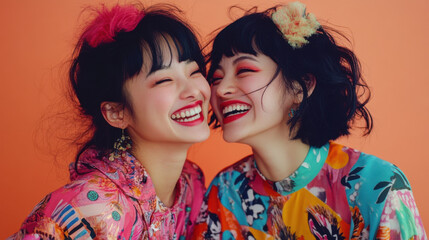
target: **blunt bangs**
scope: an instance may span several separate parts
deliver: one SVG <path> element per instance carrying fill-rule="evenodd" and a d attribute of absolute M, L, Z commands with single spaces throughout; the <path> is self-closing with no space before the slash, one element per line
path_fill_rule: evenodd
<path fill-rule="evenodd" d="M 186 61 L 195 61 L 203 72 L 204 76 L 206 71 L 204 58 L 200 50 L 200 46 L 196 38 L 188 26 L 184 23 L 177 19 L 166 18 L 159 12 L 152 12 L 145 16 L 137 28 L 138 34 L 141 35 L 141 43 L 146 46 L 150 53 L 151 59 L 151 65 L 149 73 L 156 71 L 166 66 L 166 58 L 169 59 L 168 66 L 171 62 L 173 55 L 177 54 L 179 62 Z M 165 52 L 163 48 L 166 44 L 169 52 Z M 140 62 L 142 67 L 144 62 Z"/>
<path fill-rule="evenodd" d="M 261 13 L 255 13 L 242 17 L 226 27 L 217 35 L 213 43 L 213 49 L 210 55 L 210 60 L 211 64 L 208 75 L 208 79 L 211 79 L 219 63 L 223 56 L 230 57 L 238 53 L 244 53 L 254 55 L 256 56 L 259 52 L 271 58 L 274 62 L 279 63 L 276 52 L 284 49 L 284 39 L 271 19 L 265 12 Z"/>

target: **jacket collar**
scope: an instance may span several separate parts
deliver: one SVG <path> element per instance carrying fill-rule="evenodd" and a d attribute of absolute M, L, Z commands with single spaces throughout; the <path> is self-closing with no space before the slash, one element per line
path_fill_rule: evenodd
<path fill-rule="evenodd" d="M 117 187 L 130 197 L 135 199 L 139 202 L 146 217 L 150 217 L 155 212 L 160 212 L 173 211 L 178 208 L 179 203 L 184 202 L 184 192 L 186 188 L 186 182 L 182 173 L 177 184 L 177 189 L 176 198 L 172 207 L 170 208 L 166 207 L 159 199 L 156 195 L 155 188 L 149 175 L 143 166 L 133 155 L 126 151 L 123 152 L 116 157 L 109 161 L 109 152 L 107 153 L 99 151 L 93 148 L 89 148 L 80 155 L 76 168 L 72 167 L 70 169 L 71 180 L 73 181 L 81 175 L 97 171 L 101 173 L 117 185 Z"/>

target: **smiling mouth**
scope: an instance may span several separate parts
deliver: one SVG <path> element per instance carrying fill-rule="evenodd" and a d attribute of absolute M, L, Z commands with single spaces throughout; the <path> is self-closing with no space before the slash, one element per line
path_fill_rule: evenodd
<path fill-rule="evenodd" d="M 237 102 L 233 103 L 225 103 L 221 104 L 223 117 L 223 123 L 225 124 L 236 120 L 246 115 L 251 108 L 251 106 L 245 103 L 240 103 Z"/>
<path fill-rule="evenodd" d="M 192 125 L 197 124 L 203 121 L 202 107 L 201 106 L 202 103 L 203 102 L 199 101 L 195 103 L 178 110 L 171 115 L 171 119 L 183 125 Z"/>
<path fill-rule="evenodd" d="M 250 108 L 251 107 L 243 104 L 232 104 L 234 105 L 230 105 L 224 108 L 222 112 L 224 117 L 224 118 L 235 115 L 247 112 Z"/>

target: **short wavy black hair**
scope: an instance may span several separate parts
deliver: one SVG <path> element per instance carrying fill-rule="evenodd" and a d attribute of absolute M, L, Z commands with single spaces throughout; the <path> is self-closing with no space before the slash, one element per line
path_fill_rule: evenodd
<path fill-rule="evenodd" d="M 288 89 L 292 89 L 297 82 L 303 91 L 303 99 L 295 114 L 289 121 L 291 133 L 296 133 L 290 138 L 299 139 L 312 146 L 320 147 L 330 140 L 334 140 L 341 136 L 350 135 L 350 129 L 355 119 L 362 118 L 365 122 L 365 134 L 369 134 L 373 127 L 372 117 L 366 105 L 370 97 L 370 91 L 361 75 L 361 66 L 356 56 L 350 49 L 338 45 L 331 33 L 337 33 L 345 38 L 345 36 L 334 30 L 321 26 L 316 33 L 306 39 L 310 42 L 303 47 L 295 49 L 290 46 L 271 18 L 271 13 L 276 9 L 272 8 L 263 12 L 247 14 L 232 23 L 219 32 L 213 41 L 213 48 L 208 60 L 211 64 L 207 78 L 210 83 L 217 68 L 223 56 L 230 57 L 238 53 L 245 53 L 254 55 L 263 54 L 271 58 L 278 66 L 279 70 L 283 77 L 285 85 Z M 309 76 L 313 76 L 316 82 L 314 90 L 309 97 L 307 88 L 310 80 Z M 212 111 L 210 124 L 215 128 L 221 126 Z"/>

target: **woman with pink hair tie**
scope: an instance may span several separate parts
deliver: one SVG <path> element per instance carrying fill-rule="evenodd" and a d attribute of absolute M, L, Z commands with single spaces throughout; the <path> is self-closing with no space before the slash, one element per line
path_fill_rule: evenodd
<path fill-rule="evenodd" d="M 200 208 L 205 187 L 203 175 L 199 167 L 186 159 L 188 149 L 193 143 L 200 142 L 208 138 L 207 114 L 210 95 L 210 89 L 205 77 L 205 63 L 197 40 L 190 27 L 177 16 L 178 9 L 168 5 L 154 6 L 146 9 L 131 5 L 125 6 L 117 5 L 110 9 L 103 6 L 96 11 L 96 17 L 87 25 L 76 46 L 69 73 L 70 84 L 74 100 L 80 113 L 91 125 L 83 137 L 89 139 L 81 148 L 70 168 L 70 183 L 47 195 L 34 209 L 17 232 L 10 239 L 182 239 L 191 233 Z"/>

